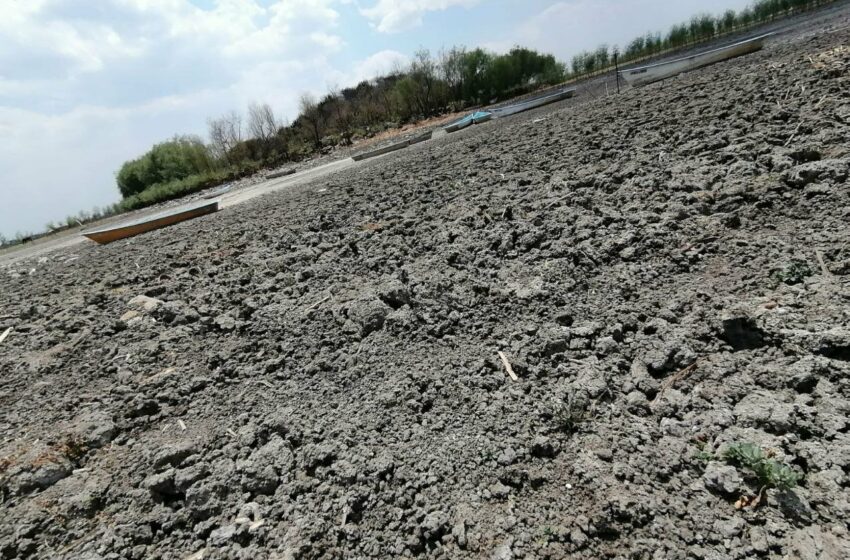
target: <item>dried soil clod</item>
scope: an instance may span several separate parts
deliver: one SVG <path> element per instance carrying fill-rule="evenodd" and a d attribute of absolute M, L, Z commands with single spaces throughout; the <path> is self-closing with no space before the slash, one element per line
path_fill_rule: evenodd
<path fill-rule="evenodd" d="M 513 381 L 518 381 L 518 378 L 515 373 L 507 357 L 504 352 L 498 350 L 498 354 L 504 366 L 506 371 Z"/>

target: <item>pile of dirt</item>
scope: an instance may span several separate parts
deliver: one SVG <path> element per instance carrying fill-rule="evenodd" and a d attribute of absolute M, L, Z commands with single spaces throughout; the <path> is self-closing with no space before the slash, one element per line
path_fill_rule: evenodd
<path fill-rule="evenodd" d="M 493 122 L 397 153 L 315 183 L 125 241 L 16 264 L 0 272 L 0 332 L 13 328 L 0 345 L 0 558 L 151 559 L 164 558 L 848 558 L 850 506 L 850 99 L 847 80 L 848 9 L 835 15 L 836 30 L 817 34 L 805 26 L 770 42 L 765 51 L 639 90 Z M 511 380 L 497 352 L 504 352 L 519 380 Z"/>

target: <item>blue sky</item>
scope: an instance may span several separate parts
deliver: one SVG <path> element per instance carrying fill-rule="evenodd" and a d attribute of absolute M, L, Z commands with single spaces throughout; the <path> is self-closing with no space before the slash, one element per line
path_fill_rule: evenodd
<path fill-rule="evenodd" d="M 120 199 L 113 178 L 121 163 L 146 151 L 152 144 L 186 132 L 205 136 L 207 119 L 234 110 L 243 112 L 251 102 L 268 102 L 282 118 L 294 119 L 298 96 L 304 92 L 323 93 L 331 86 L 344 87 L 404 64 L 415 50 L 424 47 L 435 51 L 452 45 L 483 46 L 499 52 L 518 44 L 553 53 L 562 60 L 601 43 L 622 44 L 649 30 L 661 30 L 696 13 L 746 7 L 748 0 L 305 0 L 0 0 L 0 231 L 2 235 L 41 230 L 47 222 Z"/>

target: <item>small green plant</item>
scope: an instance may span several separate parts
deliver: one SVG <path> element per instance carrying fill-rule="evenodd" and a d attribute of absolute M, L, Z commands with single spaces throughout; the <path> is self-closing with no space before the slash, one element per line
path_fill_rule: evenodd
<path fill-rule="evenodd" d="M 807 262 L 799 260 L 791 260 L 783 269 L 775 271 L 772 275 L 777 284 L 784 283 L 790 285 L 802 283 L 806 278 L 812 276 L 813 272 Z"/>
<path fill-rule="evenodd" d="M 554 529 L 550 526 L 543 526 L 542 528 L 538 528 L 537 532 L 538 536 L 538 540 L 537 541 L 540 546 L 545 546 L 551 542 L 556 540 L 556 533 Z"/>
<path fill-rule="evenodd" d="M 729 463 L 748 470 L 754 474 L 762 488 L 776 488 L 780 490 L 789 490 L 795 487 L 802 477 L 790 467 L 771 458 L 757 445 L 750 443 L 732 444 L 723 454 L 724 459 Z"/>
<path fill-rule="evenodd" d="M 576 432 L 580 427 L 591 415 L 591 408 L 587 400 L 578 398 L 573 394 L 569 394 L 565 400 L 557 404 L 554 414 L 554 418 L 558 429 L 563 432 L 569 434 Z"/>
<path fill-rule="evenodd" d="M 715 459 L 714 454 L 708 451 L 701 450 L 695 456 L 697 460 L 701 462 L 706 464 Z"/>

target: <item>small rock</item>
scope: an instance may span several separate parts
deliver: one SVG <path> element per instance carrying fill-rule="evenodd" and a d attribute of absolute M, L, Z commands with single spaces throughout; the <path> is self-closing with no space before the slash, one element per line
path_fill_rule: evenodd
<path fill-rule="evenodd" d="M 166 465 L 174 466 L 178 466 L 188 457 L 198 452 L 198 450 L 194 443 L 190 441 L 186 441 L 175 444 L 166 446 L 156 454 L 153 463 L 154 468 L 159 468 Z"/>
<path fill-rule="evenodd" d="M 730 539 L 739 535 L 742 533 L 746 526 L 746 522 L 739 517 L 733 517 L 729 519 L 719 519 L 715 522 L 713 527 L 715 533 L 727 539 Z"/>
<path fill-rule="evenodd" d="M 181 491 L 188 489 L 191 485 L 200 480 L 209 474 L 209 467 L 204 463 L 199 463 L 186 468 L 176 471 L 174 482 L 177 489 Z"/>
<path fill-rule="evenodd" d="M 461 520 L 454 525 L 452 529 L 452 535 L 460 548 L 465 548 L 467 544 L 466 529 L 465 521 Z"/>
<path fill-rule="evenodd" d="M 129 310 L 120 317 L 120 321 L 125 323 L 129 323 L 135 319 L 141 318 L 141 312 L 134 310 Z"/>
<path fill-rule="evenodd" d="M 176 470 L 171 468 L 163 472 L 150 475 L 142 482 L 142 487 L 148 489 L 152 494 L 159 495 L 174 495 L 176 491 L 174 480 Z"/>
<path fill-rule="evenodd" d="M 507 466 L 512 464 L 516 461 L 517 455 L 513 448 L 507 447 L 497 458 L 497 462 L 502 465 Z"/>
<path fill-rule="evenodd" d="M 724 494 L 731 495 L 737 493 L 743 484 L 743 481 L 738 471 L 735 467 L 715 461 L 710 461 L 707 466 L 703 478 L 705 485 L 708 489 Z"/>
<path fill-rule="evenodd" d="M 826 160 L 816 161 L 802 164 L 785 171 L 782 175 L 783 181 L 788 185 L 799 188 L 804 187 L 809 184 L 820 181 L 827 181 L 835 183 L 843 183 L 847 178 L 850 173 L 850 159 L 828 159 Z"/>
<path fill-rule="evenodd" d="M 143 295 L 138 295 L 130 300 L 128 303 L 128 307 L 139 312 L 148 313 L 154 312 L 159 306 L 163 304 L 163 301 L 158 299 Z"/>
<path fill-rule="evenodd" d="M 117 428 L 110 415 L 102 412 L 92 412 L 84 415 L 75 422 L 74 432 L 79 438 L 82 444 L 88 448 L 99 448 L 104 446 L 113 440 L 117 433 Z"/>
<path fill-rule="evenodd" d="M 493 498 L 500 499 L 504 499 L 510 494 L 511 488 L 505 485 L 500 482 L 496 482 L 489 487 L 488 490 L 490 494 Z"/>
<path fill-rule="evenodd" d="M 230 524 L 212 531 L 208 540 L 209 544 L 213 546 L 221 546 L 226 544 L 233 539 L 237 532 L 237 526 L 234 524 Z"/>
<path fill-rule="evenodd" d="M 32 486 L 43 489 L 49 487 L 70 475 L 72 471 L 72 465 L 68 459 L 63 456 L 56 455 L 47 457 L 32 473 L 29 479 Z"/>
<path fill-rule="evenodd" d="M 220 330 L 225 331 L 230 331 L 234 330 L 238 326 L 238 322 L 235 318 L 228 314 L 223 314 L 215 317 L 214 323 Z"/>
<path fill-rule="evenodd" d="M 604 448 L 596 450 L 596 456 L 600 459 L 607 462 L 611 462 L 613 459 L 613 451 L 609 448 Z"/>
<path fill-rule="evenodd" d="M 513 552 L 511 546 L 512 542 L 510 540 L 503 543 L 494 550 L 490 557 L 490 560 L 512 560 L 514 557 Z"/>
<path fill-rule="evenodd" d="M 434 540 L 444 533 L 448 523 L 448 517 L 444 512 L 437 511 L 427 514 L 419 526 L 426 540 Z"/>
<path fill-rule="evenodd" d="M 570 328 L 570 336 L 578 338 L 591 338 L 602 329 L 602 325 L 595 323 L 586 323 Z"/>
<path fill-rule="evenodd" d="M 406 285 L 399 280 L 393 280 L 382 286 L 378 291 L 379 298 L 392 308 L 397 309 L 405 305 L 409 305 L 411 300 L 409 291 Z"/>
<path fill-rule="evenodd" d="M 626 398 L 628 408 L 631 410 L 647 408 L 648 406 L 648 401 L 645 394 L 643 392 L 635 390 L 629 393 Z"/>
<path fill-rule="evenodd" d="M 613 353 L 617 350 L 618 344 L 613 337 L 602 337 L 597 341 L 596 346 L 596 350 L 597 354 L 604 355 L 608 355 Z"/>
<path fill-rule="evenodd" d="M 348 312 L 349 318 L 359 327 L 361 336 L 366 337 L 371 333 L 380 330 L 383 326 L 386 318 L 392 309 L 378 298 L 371 298 L 370 299 L 358 300 L 351 305 Z"/>
<path fill-rule="evenodd" d="M 336 459 L 336 453 L 334 447 L 329 444 L 309 444 L 302 447 L 302 462 L 305 468 L 312 469 L 322 465 L 329 465 Z"/>

